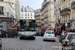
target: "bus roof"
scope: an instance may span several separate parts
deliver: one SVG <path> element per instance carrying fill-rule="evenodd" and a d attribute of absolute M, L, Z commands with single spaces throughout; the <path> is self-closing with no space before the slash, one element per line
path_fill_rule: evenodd
<path fill-rule="evenodd" d="M 34 19 L 19 19 L 22 20 L 36 20 Z"/>

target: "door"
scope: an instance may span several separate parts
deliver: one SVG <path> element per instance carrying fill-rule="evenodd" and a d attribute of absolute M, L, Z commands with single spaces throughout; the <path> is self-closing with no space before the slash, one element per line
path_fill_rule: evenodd
<path fill-rule="evenodd" d="M 1 30 L 3 29 L 3 26 L 0 26 Z"/>

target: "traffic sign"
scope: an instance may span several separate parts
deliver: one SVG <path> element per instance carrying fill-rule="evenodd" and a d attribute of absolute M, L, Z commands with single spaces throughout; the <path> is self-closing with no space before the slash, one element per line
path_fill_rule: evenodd
<path fill-rule="evenodd" d="M 0 21 L 1 22 L 2 22 L 1 18 Z"/>

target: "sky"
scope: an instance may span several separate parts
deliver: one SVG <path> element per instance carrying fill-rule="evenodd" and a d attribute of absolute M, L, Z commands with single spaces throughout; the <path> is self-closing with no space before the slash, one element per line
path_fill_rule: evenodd
<path fill-rule="evenodd" d="M 21 7 L 23 5 L 24 6 L 28 6 L 34 9 L 38 9 L 41 8 L 43 0 L 21 0 Z"/>

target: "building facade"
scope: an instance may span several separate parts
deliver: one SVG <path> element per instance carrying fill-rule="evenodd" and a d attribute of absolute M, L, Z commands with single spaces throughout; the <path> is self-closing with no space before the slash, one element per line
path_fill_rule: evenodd
<path fill-rule="evenodd" d="M 11 27 L 11 18 L 15 18 L 15 9 L 14 11 L 15 7 L 15 0 L 0 0 L 0 28 L 4 30 L 9 29 L 7 28 Z"/>
<path fill-rule="evenodd" d="M 20 19 L 35 19 L 34 15 L 35 17 L 34 13 L 34 10 L 28 6 L 26 7 L 22 6 L 21 11 L 21 15 Z"/>
<path fill-rule="evenodd" d="M 41 22 L 41 29 L 44 29 L 44 8 L 42 6 L 41 10 L 41 14 L 40 16 Z"/>
<path fill-rule="evenodd" d="M 71 0 L 71 21 L 72 21 L 71 25 L 71 29 L 75 29 L 75 0 Z"/>
<path fill-rule="evenodd" d="M 36 9 L 38 10 L 35 10 L 35 18 L 37 26 L 37 29 L 40 29 L 41 27 L 41 17 L 40 19 L 41 14 L 41 10 L 40 9 Z"/>
<path fill-rule="evenodd" d="M 55 23 L 54 10 L 54 5 L 56 0 L 44 0 L 42 4 L 42 6 L 44 9 L 44 27 L 45 29 L 49 28 L 49 24 L 50 26 L 50 28 L 55 28 Z"/>
<path fill-rule="evenodd" d="M 15 14 L 16 18 L 15 16 L 17 22 L 18 20 L 19 22 L 21 15 L 21 0 L 15 0 Z"/>
<path fill-rule="evenodd" d="M 55 20 L 56 22 L 54 23 L 60 25 L 62 19 L 60 15 L 61 5 L 61 0 L 56 0 L 55 4 L 54 5 L 54 10 L 55 8 L 54 13 Z"/>
<path fill-rule="evenodd" d="M 42 10 L 38 9 L 36 10 L 35 11 L 35 16 L 37 27 L 37 29 L 41 29 L 41 17 L 40 19 L 41 15 L 41 11 Z"/>
<path fill-rule="evenodd" d="M 62 21 L 60 22 L 65 24 L 65 30 L 67 30 L 71 29 L 71 24 L 70 26 L 71 22 L 72 21 L 70 21 L 72 17 L 71 14 L 71 0 L 62 0 L 61 3 L 61 5 L 60 16 L 62 16 Z"/>

